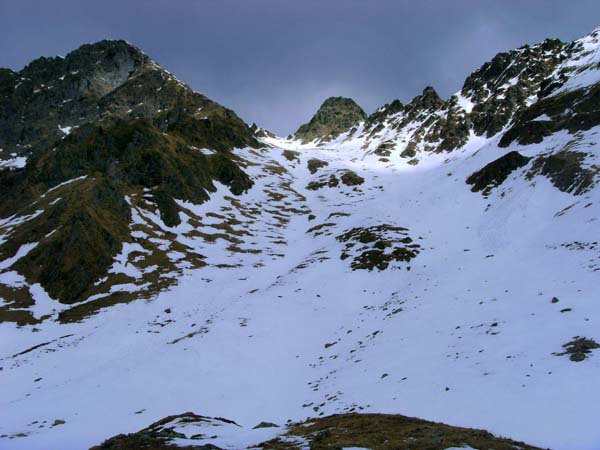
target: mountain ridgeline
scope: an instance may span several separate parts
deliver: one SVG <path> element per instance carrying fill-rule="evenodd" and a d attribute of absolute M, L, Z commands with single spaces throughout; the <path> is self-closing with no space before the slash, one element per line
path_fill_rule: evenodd
<path fill-rule="evenodd" d="M 322 146 L 337 138 L 344 142 L 361 142 L 366 154 L 375 154 L 382 163 L 389 163 L 392 152 L 397 156 L 396 163 L 416 166 L 426 154 L 449 153 L 462 148 L 474 137 L 488 139 L 500 135 L 499 148 L 507 148 L 514 142 L 520 145 L 539 144 L 544 138 L 564 130 L 576 139 L 578 133 L 600 124 L 600 110 L 598 103 L 600 88 L 597 78 L 598 64 L 597 50 L 599 31 L 595 30 L 590 35 L 570 43 L 564 43 L 557 39 L 547 39 L 541 43 L 498 54 L 467 77 L 461 90 L 444 101 L 430 85 L 404 106 L 398 99 L 383 106 L 367 117 L 361 118 L 362 109 L 350 99 L 332 98 L 326 101 L 308 124 L 303 125 L 292 138 Z M 528 167 L 529 177 L 538 172 L 547 175 L 557 188 L 566 192 L 582 194 L 592 186 L 598 174 L 597 166 L 585 167 L 586 153 L 565 147 L 551 153 L 538 156 Z"/>
<path fill-rule="evenodd" d="M 527 45 L 516 50 L 499 54 L 467 77 L 461 91 L 444 101 L 430 85 L 406 105 L 397 100 L 383 106 L 367 117 L 361 117 L 362 109 L 350 99 L 331 98 L 326 101 L 308 124 L 303 125 L 294 136 L 303 140 L 325 141 L 346 132 L 350 135 L 365 134 L 370 139 L 391 126 L 397 132 L 403 131 L 412 124 L 419 124 L 412 132 L 404 156 L 409 158 L 415 155 L 418 149 L 441 152 L 454 150 L 465 144 L 472 130 L 476 135 L 493 136 L 502 130 L 515 116 L 524 112 L 531 104 L 532 97 L 549 95 L 557 85 L 551 78 L 560 63 L 581 50 L 576 44 L 567 45 L 556 39 L 548 39 L 542 43 L 532 46 Z M 357 128 L 363 122 L 363 128 Z"/>

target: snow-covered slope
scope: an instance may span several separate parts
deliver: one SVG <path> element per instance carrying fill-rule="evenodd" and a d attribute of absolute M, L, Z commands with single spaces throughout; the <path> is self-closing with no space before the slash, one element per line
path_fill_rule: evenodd
<path fill-rule="evenodd" d="M 494 63 L 481 71 L 490 75 L 482 85 L 472 82 L 453 99 L 444 101 L 428 89 L 407 107 L 393 104 L 394 114 L 374 116 L 330 142 L 309 144 L 263 135 L 261 149 L 237 149 L 232 152 L 255 185 L 246 192 L 234 197 L 223 185 L 202 205 L 179 201 L 181 224 L 171 227 L 143 206 L 143 193 L 131 201 L 134 239 L 116 259 L 115 270 L 135 272 L 136 238 L 183 249 L 170 251 L 169 260 L 178 267 L 178 282 L 149 299 L 114 305 L 78 322 L 55 322 L 56 313 L 36 325 L 1 324 L 0 447 L 8 449 L 84 449 L 115 434 L 136 431 L 163 417 L 188 411 L 231 419 L 248 429 L 263 421 L 278 423 L 341 412 L 399 413 L 456 425 L 481 428 L 538 446 L 572 450 L 600 448 L 596 412 L 600 399 L 600 353 L 592 344 L 600 339 L 600 305 L 598 296 L 600 193 L 597 183 L 600 152 L 598 109 L 576 110 L 583 100 L 593 103 L 600 78 L 595 56 L 598 31 L 570 46 L 553 41 L 500 58 L 508 68 L 517 60 L 518 73 L 499 85 L 492 80 Z M 233 438 L 228 433 L 209 442 L 227 449 L 260 443 L 269 432 L 246 432 Z M 553 125 L 536 134 L 527 115 L 542 101 Z M 202 251 L 203 265 L 186 263 L 186 251 Z M 569 114 L 585 118 L 578 127 L 560 118 Z M 559 115 L 551 97 L 566 99 L 567 106 Z M 526 75 L 521 66 L 530 61 L 543 68 Z M 503 156 L 517 151 L 519 164 L 504 164 Z M 570 78 L 559 86 L 546 81 L 563 73 Z M 466 183 L 476 173 L 484 189 Z M 512 85 L 516 101 L 502 103 Z M 14 272 L 4 271 L 2 277 L 19 277 Z M 504 138 L 516 126 L 513 139 Z"/>

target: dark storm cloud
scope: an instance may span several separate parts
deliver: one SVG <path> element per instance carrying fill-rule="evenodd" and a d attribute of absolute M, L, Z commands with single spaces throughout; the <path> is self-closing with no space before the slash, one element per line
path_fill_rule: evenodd
<path fill-rule="evenodd" d="M 600 25 L 600 2 L 596 0 L 563 1 L 545 0 L 441 0 L 437 1 L 345 0 L 119 0 L 37 0 L 0 0 L 0 66 L 18 69 L 35 57 L 65 54 L 83 43 L 108 38 L 123 38 L 138 46 L 184 82 L 238 112 L 246 121 L 255 122 L 280 134 L 287 134 L 309 118 L 326 96 L 337 95 L 353 97 L 368 111 L 396 98 L 407 101 L 428 85 L 433 85 L 444 98 L 458 90 L 469 73 L 499 52 L 554 36 L 569 41 Z"/>

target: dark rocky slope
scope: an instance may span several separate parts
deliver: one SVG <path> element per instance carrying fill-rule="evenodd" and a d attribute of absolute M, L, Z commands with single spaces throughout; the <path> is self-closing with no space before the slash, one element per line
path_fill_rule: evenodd
<path fill-rule="evenodd" d="M 0 246 L 0 259 L 13 257 L 23 245 L 34 242 L 38 245 L 9 268 L 23 275 L 29 284 L 40 283 L 50 296 L 64 303 L 74 303 L 85 299 L 97 291 L 94 283 L 105 275 L 130 234 L 131 210 L 127 197 L 139 192 L 157 206 L 162 221 L 169 227 L 179 224 L 179 207 L 174 199 L 203 203 L 215 189 L 213 179 L 227 185 L 233 194 L 240 194 L 252 187 L 252 182 L 239 166 L 230 150 L 236 147 L 258 146 L 252 130 L 231 111 L 193 91 L 157 65 L 139 50 L 123 41 L 103 41 L 92 45 L 85 45 L 63 58 L 39 58 L 18 73 L 2 70 L 0 80 L 0 148 L 27 158 L 25 168 L 0 171 L 0 217 L 26 217 L 19 225 L 5 229 L 8 237 Z M 33 318 L 3 309 L 3 319 L 30 323 Z M 25 296 L 13 308 L 32 302 Z M 15 289 L 7 287 L 11 298 L 16 298 Z M 209 155 L 202 148 L 213 149 Z"/>

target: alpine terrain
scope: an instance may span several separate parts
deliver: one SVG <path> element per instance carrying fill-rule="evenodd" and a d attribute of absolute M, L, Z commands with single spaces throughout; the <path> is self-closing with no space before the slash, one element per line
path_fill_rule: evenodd
<path fill-rule="evenodd" d="M 405 105 L 396 99 L 369 115 L 350 98 L 329 97 L 311 120 L 286 139 L 242 120 L 235 113 L 188 87 L 125 40 L 87 44 L 63 57 L 37 59 L 18 72 L 0 68 L 0 449 L 8 450 L 256 449 L 600 449 L 600 296 L 600 28 L 570 44 L 553 39 L 499 54 L 468 76 L 459 92 L 444 100 L 429 86 Z"/>

